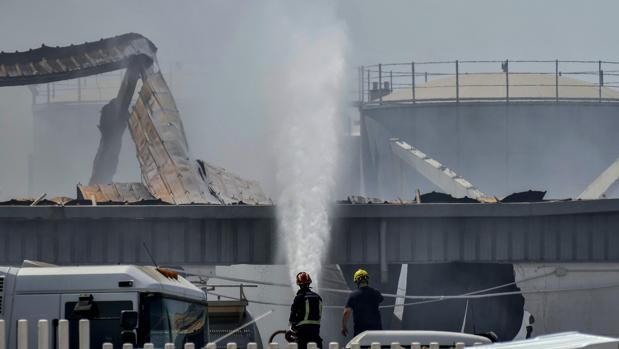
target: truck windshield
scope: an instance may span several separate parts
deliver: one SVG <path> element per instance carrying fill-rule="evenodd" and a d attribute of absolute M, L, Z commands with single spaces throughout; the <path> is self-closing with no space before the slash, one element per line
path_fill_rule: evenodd
<path fill-rule="evenodd" d="M 181 299 L 167 297 L 160 294 L 148 293 L 141 296 L 141 318 L 138 335 L 140 344 L 149 343 L 153 343 L 156 348 L 163 348 L 165 343 L 174 343 L 177 348 L 182 348 L 185 343 L 194 343 L 197 348 L 203 347 L 208 341 L 208 330 L 207 307 L 205 303 L 194 302 Z"/>

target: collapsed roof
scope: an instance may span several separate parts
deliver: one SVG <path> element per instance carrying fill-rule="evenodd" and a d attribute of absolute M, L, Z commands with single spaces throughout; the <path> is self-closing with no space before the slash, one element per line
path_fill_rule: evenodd
<path fill-rule="evenodd" d="M 87 43 L 62 47 L 50 47 L 44 45 L 40 48 L 23 52 L 0 53 L 0 86 L 14 86 L 46 83 L 94 75 L 121 69 L 126 69 L 117 96 L 102 108 L 99 127 L 101 134 L 100 144 L 94 160 L 91 178 L 88 186 L 78 186 L 78 198 L 107 201 L 113 196 L 114 201 L 129 202 L 155 199 L 174 204 L 231 204 L 235 203 L 258 204 L 271 204 L 271 200 L 265 195 L 257 182 L 245 180 L 213 165 L 192 158 L 180 116 L 171 92 L 157 66 L 156 47 L 151 41 L 139 34 L 131 33 Z M 142 183 L 113 184 L 112 180 L 117 168 L 123 133 L 128 126 L 135 145 L 142 176 Z M 135 104 L 129 107 L 139 80 L 143 83 Z"/>

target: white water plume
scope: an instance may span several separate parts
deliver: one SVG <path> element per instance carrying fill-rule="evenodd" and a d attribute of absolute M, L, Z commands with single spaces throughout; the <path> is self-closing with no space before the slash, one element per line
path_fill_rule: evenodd
<path fill-rule="evenodd" d="M 305 25 L 292 22 L 291 47 L 277 98 L 279 130 L 277 180 L 282 193 L 277 201 L 280 245 L 284 249 L 292 278 L 300 271 L 309 272 L 315 283 L 318 279 L 322 263 L 329 245 L 330 235 L 329 210 L 335 199 L 332 195 L 335 184 L 337 157 L 337 126 L 341 117 L 340 106 L 342 101 L 345 61 L 344 56 L 346 37 L 344 27 L 335 17 L 331 4 L 325 3 L 328 8 L 316 13 L 319 18 L 315 21 L 305 19 Z"/>

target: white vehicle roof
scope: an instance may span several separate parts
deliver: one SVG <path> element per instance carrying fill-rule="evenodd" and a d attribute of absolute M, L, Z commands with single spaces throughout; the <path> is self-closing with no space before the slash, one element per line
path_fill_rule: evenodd
<path fill-rule="evenodd" d="M 489 345 L 475 346 L 476 349 L 552 349 L 578 349 L 582 348 L 593 349 L 617 349 L 619 346 L 619 339 L 615 338 L 594 335 L 584 334 L 576 332 L 567 332 L 541 336 L 531 339 L 515 341 L 507 343 L 497 343 Z"/>
<path fill-rule="evenodd" d="M 206 300 L 206 294 L 194 285 L 179 275 L 177 279 L 167 277 L 152 266 L 118 265 L 110 266 L 62 266 L 40 267 L 23 267 L 18 269 L 15 290 L 17 294 L 51 293 L 87 293 L 110 292 L 159 292 L 199 300 Z M 132 281 L 132 287 L 120 287 L 119 282 Z"/>
<path fill-rule="evenodd" d="M 436 342 L 440 345 L 453 345 L 458 342 L 461 342 L 468 346 L 472 346 L 475 343 L 479 343 L 486 344 L 491 342 L 488 338 L 470 334 L 454 332 L 438 331 L 383 331 L 366 331 L 354 337 L 345 347 L 350 348 L 352 344 L 357 343 L 361 346 L 370 346 L 372 342 L 377 342 L 384 346 L 389 346 L 391 343 L 396 342 L 408 346 L 412 343 L 417 342 L 423 345 L 428 345 L 432 342 Z"/>

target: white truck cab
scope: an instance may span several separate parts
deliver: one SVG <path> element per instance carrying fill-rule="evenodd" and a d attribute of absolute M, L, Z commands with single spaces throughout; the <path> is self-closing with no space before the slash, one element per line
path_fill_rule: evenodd
<path fill-rule="evenodd" d="M 196 347 L 201 347 L 208 342 L 208 312 L 205 292 L 171 270 L 147 266 L 124 265 L 106 266 L 52 266 L 39 263 L 25 262 L 22 267 L 0 267 L 0 318 L 5 320 L 9 347 L 16 347 L 17 320 L 28 319 L 29 347 L 34 348 L 37 342 L 36 329 L 38 319 L 50 320 L 50 348 L 56 348 L 56 330 L 59 319 L 69 320 L 70 349 L 78 349 L 78 323 L 80 319 L 90 319 L 90 331 L 91 347 L 99 349 L 104 342 L 113 343 L 115 348 L 122 345 L 121 312 L 124 318 L 134 318 L 135 328 L 123 328 L 134 336 L 138 347 L 142 347 L 144 343 L 150 342 L 161 348 L 166 343 L 175 343 L 177 348 L 188 342 L 195 343 Z"/>

